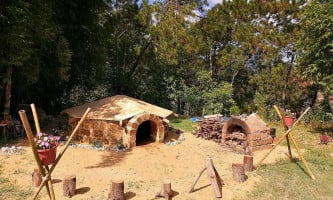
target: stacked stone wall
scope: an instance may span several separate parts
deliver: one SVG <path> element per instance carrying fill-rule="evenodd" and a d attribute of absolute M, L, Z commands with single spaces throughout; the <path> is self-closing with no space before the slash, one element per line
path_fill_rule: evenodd
<path fill-rule="evenodd" d="M 76 134 L 75 141 L 79 143 L 83 143 L 90 144 L 99 143 L 104 146 L 110 146 L 117 145 L 121 143 L 122 143 L 122 139 L 125 129 L 117 122 L 106 121 L 98 120 L 85 120 Z M 69 119 L 69 127 L 73 130 L 78 122 L 78 120 Z"/>

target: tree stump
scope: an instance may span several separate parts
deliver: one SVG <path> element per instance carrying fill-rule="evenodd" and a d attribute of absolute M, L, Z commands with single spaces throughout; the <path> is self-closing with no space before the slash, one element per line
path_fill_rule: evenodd
<path fill-rule="evenodd" d="M 239 164 L 233 163 L 232 165 L 233 175 L 233 179 L 238 182 L 244 182 L 246 179 L 244 168 L 244 165 L 243 164 Z"/>
<path fill-rule="evenodd" d="M 110 200 L 125 200 L 124 189 L 124 181 L 122 180 L 116 180 L 112 181 L 111 185 Z"/>
<path fill-rule="evenodd" d="M 39 187 L 42 181 L 42 177 L 40 172 L 39 169 L 34 169 L 34 172 L 32 174 L 32 186 L 35 187 Z"/>
<path fill-rule="evenodd" d="M 172 200 L 172 195 L 171 182 L 169 180 L 165 180 L 162 184 L 162 188 L 160 192 L 156 194 L 155 198 L 158 197 L 164 197 L 165 199 L 166 200 Z"/>
<path fill-rule="evenodd" d="M 75 195 L 76 185 L 76 176 L 74 175 L 70 175 L 72 176 L 67 176 L 69 177 L 64 178 L 63 183 L 63 195 L 66 197 L 71 197 Z"/>
<path fill-rule="evenodd" d="M 244 165 L 244 170 L 247 171 L 253 171 L 253 156 L 251 155 L 244 155 L 243 163 Z"/>

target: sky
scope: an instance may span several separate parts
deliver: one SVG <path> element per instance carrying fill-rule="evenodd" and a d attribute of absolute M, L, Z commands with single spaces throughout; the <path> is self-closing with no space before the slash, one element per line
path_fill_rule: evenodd
<path fill-rule="evenodd" d="M 218 3 L 221 3 L 223 1 L 221 0 L 208 0 L 208 2 L 211 7 Z"/>
<path fill-rule="evenodd" d="M 216 4 L 219 3 L 220 3 L 224 0 L 208 0 L 209 6 L 212 7 Z M 155 0 L 149 0 L 150 4 L 151 3 Z"/>

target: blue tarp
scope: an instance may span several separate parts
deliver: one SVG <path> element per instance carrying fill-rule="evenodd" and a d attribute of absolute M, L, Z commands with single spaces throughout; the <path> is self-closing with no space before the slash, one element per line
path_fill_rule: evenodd
<path fill-rule="evenodd" d="M 189 119 L 193 122 L 198 122 L 196 121 L 203 119 L 200 117 L 193 117 Z"/>

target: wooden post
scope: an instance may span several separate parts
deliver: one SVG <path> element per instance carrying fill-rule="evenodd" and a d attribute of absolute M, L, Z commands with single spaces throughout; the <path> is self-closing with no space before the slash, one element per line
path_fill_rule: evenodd
<path fill-rule="evenodd" d="M 246 171 L 253 171 L 253 156 L 251 155 L 244 155 L 243 162 L 245 172 Z"/>
<path fill-rule="evenodd" d="M 34 187 L 38 187 L 40 186 L 42 181 L 42 177 L 40 172 L 39 169 L 34 169 L 33 173 L 32 174 L 32 186 Z"/>
<path fill-rule="evenodd" d="M 65 177 L 63 181 L 63 195 L 66 197 L 71 197 L 75 195 L 76 185 L 76 176 L 74 175 L 70 175 L 72 176 Z"/>
<path fill-rule="evenodd" d="M 202 168 L 198 174 L 195 180 L 191 186 L 190 191 L 189 189 L 189 193 L 193 192 L 194 191 L 194 187 L 197 182 L 202 174 L 206 169 L 206 166 Z"/>
<path fill-rule="evenodd" d="M 243 164 L 239 164 L 233 163 L 232 165 L 233 175 L 233 179 L 238 182 L 244 182 L 246 179 L 245 171 L 244 170 L 244 166 Z"/>
<path fill-rule="evenodd" d="M 155 199 L 157 197 L 164 197 L 165 199 L 166 200 L 172 200 L 172 193 L 171 184 L 170 180 L 167 180 L 163 181 L 161 188 L 161 191 L 155 195 Z"/>
<path fill-rule="evenodd" d="M 213 188 L 215 195 L 216 198 L 222 198 L 222 183 L 219 176 L 216 172 L 216 170 L 213 163 L 212 159 L 207 159 L 206 162 L 206 168 L 210 178 L 211 182 L 211 184 Z"/>
<path fill-rule="evenodd" d="M 110 200 L 125 200 L 124 189 L 124 181 L 122 180 L 116 180 L 112 181 L 111 185 Z"/>
<path fill-rule="evenodd" d="M 212 159 L 206 159 L 205 163 L 205 167 L 202 169 L 200 171 L 190 189 L 189 192 L 190 193 L 194 191 L 194 187 L 197 182 L 204 171 L 207 169 L 208 174 L 210 178 L 212 187 L 213 187 L 216 199 L 217 198 L 222 198 L 222 185 L 224 184 L 222 179 L 214 166 Z"/>

